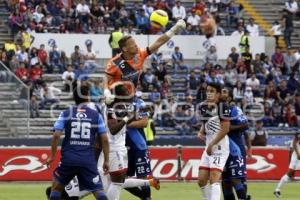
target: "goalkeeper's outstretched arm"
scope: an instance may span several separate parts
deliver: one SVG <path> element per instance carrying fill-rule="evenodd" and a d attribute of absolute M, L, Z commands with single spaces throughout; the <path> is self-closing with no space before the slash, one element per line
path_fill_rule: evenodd
<path fill-rule="evenodd" d="M 186 24 L 184 20 L 180 19 L 182 20 L 178 20 L 176 24 L 169 30 L 164 34 L 157 39 L 153 44 L 149 46 L 149 49 L 151 53 L 155 52 L 163 45 L 171 39 L 174 35 L 178 33 L 182 30 L 186 28 Z"/>

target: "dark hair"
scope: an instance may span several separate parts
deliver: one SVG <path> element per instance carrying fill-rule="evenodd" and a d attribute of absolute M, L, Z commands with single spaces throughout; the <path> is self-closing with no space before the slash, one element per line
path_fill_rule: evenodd
<path fill-rule="evenodd" d="M 82 85 L 75 87 L 75 89 L 73 91 L 73 97 L 76 104 L 77 105 L 79 105 L 80 104 L 88 101 L 89 91 L 89 87 L 86 85 Z"/>
<path fill-rule="evenodd" d="M 206 85 L 209 86 L 213 88 L 215 88 L 218 93 L 221 93 L 223 86 L 221 84 L 213 82 L 211 82 Z"/>
<path fill-rule="evenodd" d="M 120 96 L 124 96 L 128 95 L 128 91 L 124 85 L 122 84 L 118 84 L 120 85 L 116 85 L 114 88 L 114 91 L 115 95 Z"/>
<path fill-rule="evenodd" d="M 234 98 L 233 97 L 233 90 L 231 88 L 227 87 L 223 89 L 226 89 L 228 91 L 228 95 L 231 99 L 232 102 Z"/>
<path fill-rule="evenodd" d="M 111 93 L 115 95 L 116 97 L 114 101 L 114 103 L 122 101 L 126 101 L 132 99 L 130 98 L 129 97 L 129 93 L 128 89 L 123 85 L 125 84 L 119 84 L 115 86 L 111 89 Z"/>
<path fill-rule="evenodd" d="M 122 48 L 126 46 L 126 42 L 133 37 L 130 36 L 128 35 L 123 37 L 119 40 L 119 42 L 118 43 L 121 50 L 122 52 Z"/>

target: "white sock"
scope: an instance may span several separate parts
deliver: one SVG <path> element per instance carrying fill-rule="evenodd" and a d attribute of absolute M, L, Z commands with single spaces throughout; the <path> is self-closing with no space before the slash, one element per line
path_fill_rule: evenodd
<path fill-rule="evenodd" d="M 215 183 L 211 184 L 210 197 L 210 199 L 208 200 L 220 200 L 221 198 L 221 190 L 220 183 L 216 182 L 218 183 Z"/>
<path fill-rule="evenodd" d="M 276 191 L 280 191 L 280 190 L 283 185 L 284 184 L 290 181 L 290 179 L 288 175 L 287 177 L 286 173 L 281 179 L 277 186 Z"/>
<path fill-rule="evenodd" d="M 203 200 L 210 200 L 210 185 L 208 184 L 203 187 L 201 187 L 201 189 L 203 196 Z"/>
<path fill-rule="evenodd" d="M 108 175 L 100 174 L 101 178 L 104 191 L 107 192 L 110 184 L 111 184 L 110 176 Z"/>
<path fill-rule="evenodd" d="M 122 187 L 123 184 L 121 183 L 114 183 L 112 182 L 109 186 L 107 193 L 108 200 L 119 200 Z"/>
<path fill-rule="evenodd" d="M 125 179 L 125 181 L 122 187 L 125 188 L 130 188 L 144 186 L 148 186 L 150 185 L 149 180 L 138 179 L 128 178 L 129 179 Z"/>

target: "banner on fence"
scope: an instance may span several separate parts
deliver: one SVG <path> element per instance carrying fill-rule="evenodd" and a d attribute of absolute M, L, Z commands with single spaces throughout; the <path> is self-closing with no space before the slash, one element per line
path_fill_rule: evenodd
<path fill-rule="evenodd" d="M 216 45 L 217 51 L 218 59 L 223 60 L 227 59 L 232 47 L 236 47 L 237 50 L 239 50 L 240 37 L 230 36 L 218 36 L 214 37 L 213 42 L 208 41 L 205 36 L 200 36 L 178 35 L 180 36 L 175 36 L 158 50 L 163 53 L 163 59 L 169 59 L 174 51 L 174 46 L 179 46 L 182 53 L 185 59 L 193 60 L 204 59 L 208 47 L 211 43 Z M 64 51 L 69 58 L 74 51 L 75 44 L 79 46 L 83 53 L 86 51 L 86 47 L 85 43 L 88 39 L 92 41 L 92 48 L 97 58 L 102 59 L 111 59 L 112 52 L 108 42 L 110 34 L 68 34 L 38 33 L 34 33 L 35 40 L 31 46 L 38 47 L 42 44 L 45 44 L 46 49 L 50 50 L 53 43 L 57 45 L 58 49 Z M 250 37 L 250 49 L 253 55 L 259 53 L 266 52 L 266 37 Z M 134 35 L 133 37 L 140 48 L 145 48 L 153 43 L 160 35 Z"/>
<path fill-rule="evenodd" d="M 50 155 L 50 151 L 45 149 L 26 148 L 22 149 L 18 148 L 19 149 L 0 149 L 0 181 L 47 181 L 51 180 L 53 169 L 59 164 L 59 152 L 50 169 L 43 165 Z M 283 174 L 285 174 L 288 168 L 289 157 L 289 153 L 287 149 L 266 148 L 261 149 L 253 149 L 253 158 L 247 161 L 248 175 L 248 179 L 263 180 L 279 180 Z M 154 148 L 150 149 L 151 165 L 153 173 L 153 176 L 163 179 L 170 180 L 177 180 L 179 165 L 178 166 L 177 147 L 172 148 Z M 197 179 L 201 155 L 205 149 L 195 148 L 182 148 L 181 177 L 186 180 L 192 180 Z"/>

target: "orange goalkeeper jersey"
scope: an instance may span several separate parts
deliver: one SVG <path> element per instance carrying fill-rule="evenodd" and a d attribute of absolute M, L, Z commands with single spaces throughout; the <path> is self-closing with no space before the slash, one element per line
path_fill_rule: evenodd
<path fill-rule="evenodd" d="M 148 48 L 144 49 L 139 48 L 137 53 L 132 60 L 126 60 L 121 56 L 123 55 L 119 54 L 114 57 L 108 62 L 105 72 L 113 78 L 108 82 L 109 89 L 114 84 L 121 81 L 131 82 L 134 86 L 135 87 L 137 86 L 139 79 L 139 77 L 143 69 L 145 59 L 151 54 Z"/>

